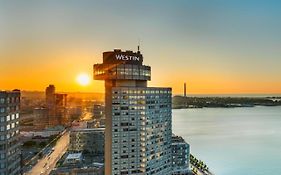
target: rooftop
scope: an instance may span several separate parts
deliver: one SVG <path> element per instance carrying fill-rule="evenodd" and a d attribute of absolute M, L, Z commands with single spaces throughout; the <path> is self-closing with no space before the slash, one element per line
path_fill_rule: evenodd
<path fill-rule="evenodd" d="M 72 153 L 68 154 L 68 155 L 66 159 L 81 159 L 82 155 L 82 153 Z"/>

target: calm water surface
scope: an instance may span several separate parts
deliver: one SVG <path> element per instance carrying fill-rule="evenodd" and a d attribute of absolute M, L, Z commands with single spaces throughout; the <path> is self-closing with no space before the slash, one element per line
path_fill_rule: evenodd
<path fill-rule="evenodd" d="M 191 152 L 197 157 L 205 161 L 212 171 L 217 175 L 281 175 L 281 107 L 255 107 L 253 108 L 213 108 L 191 109 L 181 109 L 173 110 L 173 131 L 175 134 L 183 136 L 186 141 L 191 145 Z"/>

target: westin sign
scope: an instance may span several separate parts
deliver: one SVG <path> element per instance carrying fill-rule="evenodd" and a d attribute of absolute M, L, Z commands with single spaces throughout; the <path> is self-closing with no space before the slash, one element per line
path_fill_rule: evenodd
<path fill-rule="evenodd" d="M 128 51 L 124 52 L 120 51 L 111 51 L 107 52 L 104 52 L 103 55 L 103 59 L 104 63 L 113 64 L 117 64 L 122 63 L 129 64 L 142 65 L 143 59 L 143 58 L 142 54 Z"/>
<path fill-rule="evenodd" d="M 129 55 L 117 54 L 115 55 L 116 59 L 116 60 L 131 61 L 140 61 L 140 57 Z"/>

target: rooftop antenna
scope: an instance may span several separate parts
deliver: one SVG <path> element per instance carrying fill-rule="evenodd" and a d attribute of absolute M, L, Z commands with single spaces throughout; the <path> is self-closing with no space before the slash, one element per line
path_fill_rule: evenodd
<path fill-rule="evenodd" d="M 140 39 L 138 39 L 138 45 L 137 50 L 138 48 L 138 53 L 140 53 Z"/>

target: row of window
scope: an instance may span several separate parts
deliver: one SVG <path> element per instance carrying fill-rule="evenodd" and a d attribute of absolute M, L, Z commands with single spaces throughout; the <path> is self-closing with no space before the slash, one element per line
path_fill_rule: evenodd
<path fill-rule="evenodd" d="M 0 126 L 0 131 L 3 131 L 1 132 L 5 131 L 6 128 L 7 131 L 14 128 L 19 125 L 19 121 L 16 121 L 18 122 L 7 124 L 9 125 L 4 126 Z"/>
<path fill-rule="evenodd" d="M 0 135 L 0 141 L 5 141 L 3 140 L 9 139 L 13 137 L 18 134 L 19 134 L 19 130 L 15 130 L 17 131 L 14 131 L 5 135 Z"/>
<path fill-rule="evenodd" d="M 0 100 L 0 104 L 9 103 L 7 104 L 14 103 L 18 103 L 20 101 L 20 97 L 6 97 L 8 98 L 1 97 Z"/>
<path fill-rule="evenodd" d="M 142 88 L 137 88 L 133 87 L 135 88 L 120 88 L 120 90 L 117 88 L 115 88 L 114 92 L 113 90 L 113 94 L 171 94 L 171 90 L 169 89 L 160 89 L 148 88 L 140 89 Z"/>
<path fill-rule="evenodd" d="M 7 121 L 7 122 L 11 120 L 14 120 L 19 118 L 19 113 L 15 113 L 17 114 L 13 114 L 7 115 L 5 118 L 4 116 L 0 117 L 0 122 L 4 122 Z"/>
<path fill-rule="evenodd" d="M 17 104 L 16 106 L 2 107 L 0 107 L 0 113 L 3 113 L 8 112 L 6 113 L 17 111 L 19 110 L 19 106 Z"/>

